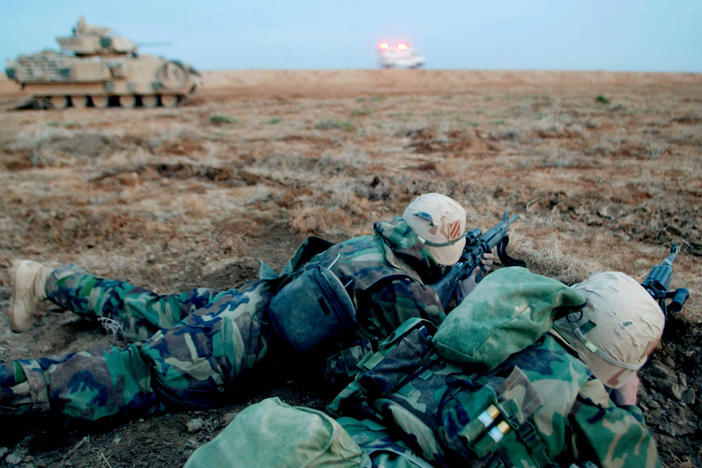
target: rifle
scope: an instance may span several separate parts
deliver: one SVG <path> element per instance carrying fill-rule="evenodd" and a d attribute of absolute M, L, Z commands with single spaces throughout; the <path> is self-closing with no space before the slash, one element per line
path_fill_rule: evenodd
<path fill-rule="evenodd" d="M 453 296 L 461 280 L 469 276 L 476 266 L 481 266 L 481 260 L 484 253 L 491 252 L 495 248 L 502 264 L 506 266 L 527 266 L 525 261 L 511 257 L 507 254 L 506 249 L 509 239 L 507 234 L 510 225 L 518 218 L 517 213 L 508 219 L 507 211 L 505 211 L 501 221 L 483 234 L 478 228 L 466 232 L 466 244 L 463 252 L 458 262 L 446 273 L 442 279 L 432 285 L 439 297 L 441 304 L 445 307 Z M 480 281 L 480 271 L 475 281 Z"/>
<path fill-rule="evenodd" d="M 645 279 L 641 284 L 658 303 L 665 316 L 667 322 L 668 317 L 668 311 L 675 313 L 680 311 L 689 296 L 689 291 L 684 288 L 680 288 L 673 290 L 669 289 L 671 285 L 673 272 L 673 263 L 680 250 L 678 244 L 672 243 L 669 256 L 660 264 L 653 267 Z M 666 305 L 666 300 L 672 298 L 671 302 Z"/>

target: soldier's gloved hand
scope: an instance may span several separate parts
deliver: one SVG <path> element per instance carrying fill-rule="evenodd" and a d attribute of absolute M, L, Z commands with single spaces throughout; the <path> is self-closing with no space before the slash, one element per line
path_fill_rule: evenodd
<path fill-rule="evenodd" d="M 640 384 L 640 380 L 637 374 L 635 372 L 621 387 L 615 388 L 610 392 L 610 399 L 618 406 L 633 406 L 637 404 L 637 394 Z"/>

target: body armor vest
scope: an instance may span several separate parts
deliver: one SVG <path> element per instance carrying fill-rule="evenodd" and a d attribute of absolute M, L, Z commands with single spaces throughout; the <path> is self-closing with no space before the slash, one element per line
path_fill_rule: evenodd
<path fill-rule="evenodd" d="M 284 285 L 270 303 L 270 314 L 272 323 L 278 334 L 296 351 L 307 351 L 336 336 L 345 329 L 353 329 L 360 334 L 364 333 L 356 326 L 356 308 L 362 295 L 379 282 L 396 278 L 409 278 L 421 282 L 418 274 L 408 267 L 402 268 L 403 264 L 379 236 L 364 236 L 331 246 L 323 241 L 313 238 L 308 239 L 298 250 L 287 270 L 293 272 L 286 275 L 285 271 L 280 275 Z M 302 265 L 295 269 L 294 261 Z M 316 249 L 324 250 L 314 255 Z"/>
<path fill-rule="evenodd" d="M 329 408 L 332 414 L 379 420 L 403 434 L 406 440 L 425 459 L 439 466 L 455 466 L 468 462 L 473 466 L 548 466 L 565 448 L 567 419 L 575 404 L 579 391 L 591 375 L 584 363 L 572 356 L 550 336 L 546 335 L 535 344 L 514 355 L 488 374 L 473 373 L 467 365 L 460 366 L 442 359 L 433 348 L 431 333 L 424 327 L 418 327 L 403 336 L 389 348 L 367 360 L 369 368 L 362 372 L 352 384 L 339 395 Z"/>

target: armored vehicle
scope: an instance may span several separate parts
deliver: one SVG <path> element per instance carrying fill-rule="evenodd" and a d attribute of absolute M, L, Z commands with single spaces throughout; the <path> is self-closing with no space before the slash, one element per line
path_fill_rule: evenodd
<path fill-rule="evenodd" d="M 175 106 L 196 92 L 202 82 L 202 76 L 191 66 L 175 60 L 168 60 L 152 55 L 137 54 L 137 44 L 120 36 L 113 35 L 109 28 L 88 25 L 81 16 L 70 37 L 57 37 L 62 52 L 45 51 L 8 60 L 6 71 L 7 77 L 16 81 L 33 99 L 36 107 L 61 109 L 71 105 L 78 108 L 90 105 L 99 108 L 107 107 L 110 103 L 124 107 L 133 107 L 140 104 L 146 107 L 164 106 L 168 107 Z"/>
<path fill-rule="evenodd" d="M 419 68 L 424 65 L 425 59 L 413 50 L 407 42 L 400 42 L 393 44 L 387 41 L 383 41 L 377 44 L 378 57 L 382 68 Z"/>

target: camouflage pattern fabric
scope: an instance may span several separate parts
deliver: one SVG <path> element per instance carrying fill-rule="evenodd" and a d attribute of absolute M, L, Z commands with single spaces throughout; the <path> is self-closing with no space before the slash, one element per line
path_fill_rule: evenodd
<path fill-rule="evenodd" d="M 651 467 L 659 465 L 655 443 L 644 425 L 625 408 L 618 407 L 610 401 L 603 385 L 593 377 L 582 361 L 574 357 L 550 335 L 545 335 L 537 343 L 514 355 L 488 374 L 477 373 L 468 366 L 451 363 L 440 357 L 431 345 L 432 335 L 424 328 L 418 328 L 405 336 L 373 367 L 363 372 L 341 392 L 328 409 L 331 414 L 359 419 L 368 418 L 383 425 L 393 434 L 400 434 L 405 443 L 424 459 L 436 466 L 455 466 L 468 463 L 472 466 L 547 466 L 551 463 L 562 465 L 591 461 L 606 467 Z"/>
<path fill-rule="evenodd" d="M 274 396 L 249 406 L 237 414 L 233 421 L 224 428 L 215 438 L 199 448 L 192 454 L 186 463 L 185 468 L 204 468 L 234 466 L 241 468 L 273 467 L 277 468 L 324 467 L 347 468 L 357 468 L 363 464 L 363 453 L 347 432 L 333 419 L 321 411 L 308 408 L 290 406 Z"/>
<path fill-rule="evenodd" d="M 338 389 L 342 388 L 349 383 L 350 379 L 354 377 L 359 371 L 358 364 L 367 356 L 373 354 L 374 348 L 372 340 L 368 339 L 363 339 L 350 346 L 348 346 L 326 358 L 321 371 L 323 380 L 330 387 Z"/>
<path fill-rule="evenodd" d="M 290 263 L 284 268 L 281 276 L 289 275 L 294 276 L 316 266 L 329 267 L 346 287 L 357 309 L 359 325 L 371 336 L 385 337 L 410 317 L 423 317 L 437 324 L 446 317 L 435 290 L 428 285 L 441 278 L 442 270 L 432 259 L 426 246 L 420 242 L 416 235 L 399 216 L 391 221 L 374 223 L 375 235 L 354 238 L 330 247 L 312 258 L 302 265 Z M 298 253 L 293 258 L 301 257 Z"/>
<path fill-rule="evenodd" d="M 139 416 L 162 411 L 169 407 L 188 406 L 209 407 L 221 403 L 239 378 L 255 365 L 267 352 L 268 334 L 264 316 L 273 291 L 269 281 L 250 282 L 240 289 L 211 296 L 212 300 L 205 306 L 188 315 L 175 326 L 158 331 L 145 341 L 134 343 L 125 348 L 112 347 L 43 358 L 18 360 L 0 365 L 0 404 L 5 414 L 20 414 L 51 409 L 75 418 L 92 421 L 111 416 Z M 101 282 L 90 278 L 72 278 L 78 283 Z M 100 289 L 91 289 L 86 296 L 102 297 Z M 113 299 L 86 303 L 114 304 Z M 109 284 L 113 290 L 122 291 L 130 289 Z"/>
<path fill-rule="evenodd" d="M 441 356 L 448 360 L 469 365 L 482 365 L 486 371 L 494 368 L 508 357 L 532 344 L 553 325 L 553 320 L 569 312 L 581 309 L 586 304 L 586 300 L 566 285 L 554 279 L 536 274 L 523 267 L 505 267 L 487 275 L 477 286 L 451 313 L 441 324 L 434 336 L 434 345 Z"/>
<path fill-rule="evenodd" d="M 387 428 L 369 419 L 358 420 L 350 417 L 343 417 L 336 420 L 346 431 L 361 449 L 365 455 L 360 466 L 364 468 L 429 468 L 433 466 L 418 456 L 403 442 L 390 433 Z"/>
<path fill-rule="evenodd" d="M 70 264 L 55 270 L 45 286 L 49 300 L 91 321 L 98 321 L 108 330 L 117 330 L 133 343 L 125 348 L 98 349 L 65 355 L 0 363 L 0 414 L 20 413 L 54 410 L 79 419 L 95 420 L 114 415 L 140 415 L 161 411 L 173 406 L 212 406 L 222 401 L 246 371 L 259 362 L 268 351 L 271 334 L 267 319 L 268 303 L 282 284 L 314 265 L 330 266 L 348 287 L 359 312 L 359 326 L 363 333 L 352 330 L 340 337 L 334 348 L 322 350 L 330 355 L 325 377 L 345 385 L 358 371 L 356 363 L 375 348 L 377 341 L 409 317 L 422 317 L 438 324 L 445 316 L 435 292 L 423 283 L 440 275 L 441 270 L 430 258 L 425 247 L 400 217 L 390 222 L 376 223 L 375 235 L 355 238 L 334 246 L 318 238 L 308 238 L 279 275 L 271 275 L 238 289 L 222 291 L 200 288 L 176 294 L 160 295 L 126 282 L 100 278 Z"/>
<path fill-rule="evenodd" d="M 219 292 L 212 289 L 199 288 L 177 294 L 161 295 L 123 281 L 108 279 L 87 273 L 82 269 L 69 263 L 54 270 L 47 281 L 46 290 L 48 299 L 55 304 L 72 311 L 88 321 L 100 321 L 106 329 L 113 323 L 116 330 L 129 341 L 134 341 L 147 339 L 158 330 L 175 326 L 186 316 L 215 302 L 222 296 L 229 297 L 238 293 L 236 289 Z"/>
<path fill-rule="evenodd" d="M 282 271 L 278 278 L 287 281 L 316 266 L 329 267 L 347 288 L 357 310 L 358 329 L 350 330 L 337 338 L 336 349 L 323 351 L 329 355 L 322 373 L 326 382 L 339 388 L 348 383 L 358 371 L 357 363 L 370 352 L 376 349 L 378 341 L 387 336 L 408 319 L 419 317 L 438 325 L 446 316 L 435 291 L 429 284 L 439 279 L 443 271 L 430 257 L 428 250 L 402 218 L 398 217 L 390 221 L 377 222 L 374 226 L 375 235 L 357 237 L 329 247 L 314 256 L 309 254 L 320 247 L 320 240 L 314 237 L 306 239 Z"/>

